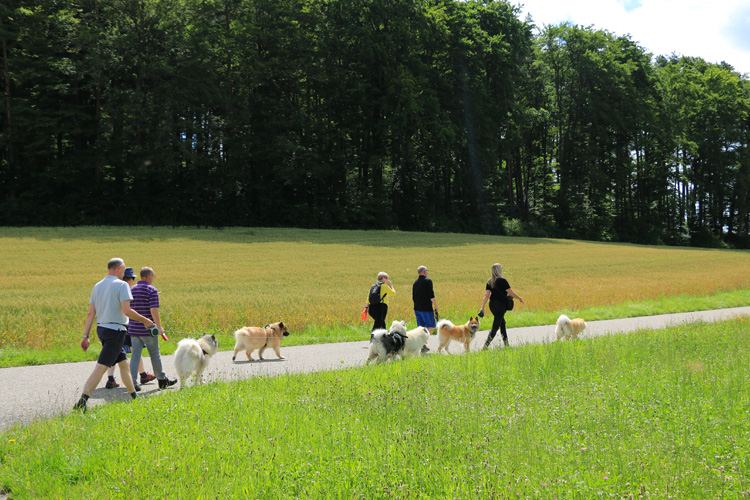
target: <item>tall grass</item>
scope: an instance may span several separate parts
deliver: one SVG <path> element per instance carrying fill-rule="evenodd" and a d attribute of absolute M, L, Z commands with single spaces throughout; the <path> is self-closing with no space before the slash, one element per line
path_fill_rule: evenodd
<path fill-rule="evenodd" d="M 231 384 L 219 383 L 129 403 L 115 403 L 0 434 L 0 483 L 15 499 L 44 498 L 489 498 L 589 499 L 594 498 L 747 498 L 750 493 L 750 432 L 747 361 L 750 357 L 749 320 L 745 318 L 721 324 L 697 324 L 664 330 L 450 356 L 432 356 L 359 369 L 255 379 Z"/>
<path fill-rule="evenodd" d="M 586 312 L 588 319 L 601 319 L 615 315 L 652 314 L 690 308 L 713 308 L 717 304 L 744 305 L 750 297 L 750 253 L 743 251 L 712 250 L 473 235 L 390 232 L 235 228 L 226 230 L 128 227 L 78 228 L 0 228 L 0 358 L 29 349 L 48 350 L 78 344 L 92 285 L 106 274 L 106 261 L 117 255 L 137 270 L 147 264 L 155 269 L 165 327 L 176 332 L 231 334 L 237 327 L 285 320 L 293 334 L 288 341 L 304 343 L 363 337 L 369 326 L 358 320 L 370 286 L 381 269 L 390 274 L 398 294 L 390 303 L 389 317 L 413 320 L 411 284 L 421 263 L 429 267 L 442 317 L 463 319 L 478 310 L 492 263 L 500 261 L 511 284 L 527 301 L 514 312 L 513 326 L 549 323 L 562 311 Z"/>

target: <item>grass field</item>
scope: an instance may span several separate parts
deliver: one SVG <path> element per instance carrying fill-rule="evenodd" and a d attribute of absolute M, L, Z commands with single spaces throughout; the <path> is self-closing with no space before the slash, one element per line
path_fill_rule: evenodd
<path fill-rule="evenodd" d="M 536 499 L 648 498 L 663 499 L 750 498 L 750 399 L 749 395 L 750 321 L 746 317 L 725 323 L 687 325 L 671 329 L 449 356 L 436 356 L 339 371 L 212 384 L 131 403 L 116 403 L 0 433 L 0 485 L 17 500 L 36 498 L 242 498 L 467 499 L 471 498 Z"/>
<path fill-rule="evenodd" d="M 746 305 L 750 302 L 750 252 L 648 246 L 458 234 L 237 228 L 220 230 L 200 229 L 86 227 L 82 228 L 0 228 L 0 366 L 96 359 L 98 342 L 84 355 L 78 346 L 92 286 L 106 274 L 106 260 L 117 255 L 137 270 L 147 265 L 156 269 L 155 285 L 160 289 L 164 326 L 178 339 L 187 334 L 212 333 L 225 337 L 221 348 L 232 348 L 231 333 L 241 325 L 263 325 L 283 319 L 293 334 L 284 341 L 286 345 L 366 339 L 371 324 L 359 320 L 369 287 L 381 269 L 389 273 L 398 294 L 390 303 L 389 319 L 404 318 L 414 325 L 410 287 L 420 263 L 429 267 L 442 317 L 463 321 L 478 310 L 492 263 L 501 262 L 511 286 L 527 301 L 510 316 L 511 327 L 552 323 L 561 312 L 591 320 Z M 172 352 L 175 344 L 163 343 L 163 352 Z"/>

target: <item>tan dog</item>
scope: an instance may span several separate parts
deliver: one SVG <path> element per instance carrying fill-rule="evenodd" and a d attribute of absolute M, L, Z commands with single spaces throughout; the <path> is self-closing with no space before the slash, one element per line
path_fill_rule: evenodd
<path fill-rule="evenodd" d="M 448 347 L 451 341 L 455 341 L 463 343 L 466 352 L 470 351 L 470 343 L 474 338 L 479 328 L 479 318 L 470 317 L 470 319 L 466 324 L 457 326 L 447 319 L 440 320 L 436 326 L 438 333 L 438 338 L 439 342 L 438 353 L 444 348 L 449 353 Z"/>
<path fill-rule="evenodd" d="M 266 348 L 271 347 L 274 351 L 279 359 L 285 359 L 280 353 L 280 344 L 282 336 L 288 336 L 289 332 L 283 322 L 278 322 L 266 326 L 262 328 L 258 327 L 244 327 L 234 332 L 236 342 L 232 359 L 234 361 L 237 355 L 241 350 L 245 350 L 247 356 L 249 360 L 253 360 L 251 355 L 254 350 L 258 349 L 259 360 L 263 360 L 263 354 Z"/>
<path fill-rule="evenodd" d="M 558 340 L 567 339 L 577 339 L 579 335 L 584 331 L 586 324 L 582 318 L 576 318 L 572 320 L 563 314 L 557 319 L 555 332 Z"/>

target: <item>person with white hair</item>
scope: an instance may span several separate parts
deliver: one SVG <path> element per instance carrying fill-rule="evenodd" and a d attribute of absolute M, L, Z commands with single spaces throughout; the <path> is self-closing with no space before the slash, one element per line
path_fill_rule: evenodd
<path fill-rule="evenodd" d="M 379 329 L 386 329 L 386 319 L 388 308 L 388 299 L 389 295 L 395 295 L 396 293 L 388 274 L 384 272 L 379 272 L 377 278 L 377 282 L 371 286 L 368 300 L 365 305 L 369 315 L 374 321 L 372 331 Z"/>

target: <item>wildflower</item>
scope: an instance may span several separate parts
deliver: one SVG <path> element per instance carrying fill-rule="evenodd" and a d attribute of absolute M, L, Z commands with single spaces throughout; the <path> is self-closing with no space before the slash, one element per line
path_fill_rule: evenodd
<path fill-rule="evenodd" d="M 603 477 L 604 480 L 608 480 L 608 477 L 606 476 Z"/>

